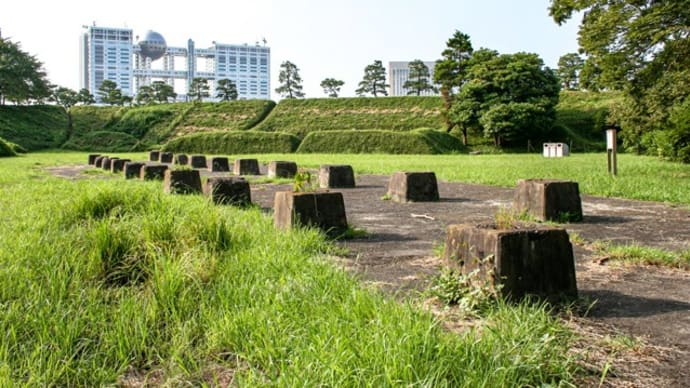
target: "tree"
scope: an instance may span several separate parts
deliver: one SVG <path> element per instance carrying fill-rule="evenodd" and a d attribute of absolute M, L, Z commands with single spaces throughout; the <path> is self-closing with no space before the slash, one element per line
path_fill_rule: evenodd
<path fill-rule="evenodd" d="M 159 103 L 167 103 L 171 100 L 174 101 L 177 96 L 177 92 L 176 94 L 173 86 L 163 81 L 153 81 L 150 86 L 152 94 L 153 99 Z"/>
<path fill-rule="evenodd" d="M 558 102 L 560 88 L 558 79 L 553 71 L 545 66 L 542 60 L 536 54 L 522 53 L 500 55 L 493 50 L 481 49 L 474 53 L 466 68 L 466 81 L 460 88 L 454 99 L 449 113 L 451 120 L 466 130 L 470 128 L 483 132 L 485 136 L 494 138 L 494 145 L 499 147 L 526 139 L 543 137 L 550 129 L 555 119 L 555 107 Z"/>
<path fill-rule="evenodd" d="M 457 123 L 453 122 L 450 113 L 454 99 L 454 95 L 466 81 L 466 73 L 468 62 L 472 56 L 473 50 L 469 35 L 456 30 L 452 37 L 446 43 L 446 48 L 442 53 L 442 58 L 436 62 L 434 73 L 434 82 L 440 86 L 440 91 L 444 104 L 442 112 L 442 117 L 446 125 L 446 129 L 449 133 Z M 467 128 L 461 127 L 463 135 L 463 144 L 467 146 Z"/>
<path fill-rule="evenodd" d="M 110 80 L 104 80 L 100 86 L 98 90 L 99 97 L 101 102 L 105 104 L 112 105 L 123 105 L 123 96 L 121 91 L 115 82 Z"/>
<path fill-rule="evenodd" d="M 67 114 L 68 122 L 68 139 L 71 135 L 73 124 L 71 113 L 71 108 L 79 102 L 79 96 L 77 92 L 71 89 L 64 87 L 54 87 L 52 95 L 51 100 L 62 106 L 65 110 Z"/>
<path fill-rule="evenodd" d="M 78 103 L 80 103 L 84 105 L 90 105 L 95 103 L 95 99 L 93 95 L 90 93 L 88 89 L 84 88 L 80 89 L 77 95 L 77 99 Z"/>
<path fill-rule="evenodd" d="M 624 128 L 623 134 L 626 146 L 635 148 L 639 151 L 657 149 L 654 140 L 645 144 L 645 139 L 654 139 L 656 136 L 643 136 L 650 132 L 668 130 L 670 117 L 676 106 L 683 104 L 690 92 L 690 5 L 687 0 L 676 1 L 666 0 L 551 0 L 549 11 L 556 23 L 563 24 L 577 12 L 583 13 L 578 40 L 581 50 L 587 57 L 583 71 L 595 76 L 597 88 L 624 90 L 625 100 L 621 107 L 612 111 L 612 119 Z"/>
<path fill-rule="evenodd" d="M 386 72 L 380 60 L 376 60 L 371 64 L 366 66 L 364 70 L 364 75 L 362 80 L 359 84 L 359 88 L 355 92 L 361 96 L 368 93 L 376 97 L 380 94 L 382 94 L 387 97 L 388 93 L 386 89 L 391 85 L 386 84 Z"/>
<path fill-rule="evenodd" d="M 208 80 L 204 78 L 198 77 L 194 77 L 189 86 L 188 95 L 193 99 L 197 101 L 201 101 L 205 98 L 210 96 L 209 89 Z"/>
<path fill-rule="evenodd" d="M 233 80 L 227 79 L 222 79 L 218 81 L 216 88 L 216 93 L 217 91 L 216 97 L 223 101 L 237 100 L 238 96 L 238 93 L 236 85 Z"/>
<path fill-rule="evenodd" d="M 424 92 L 429 91 L 435 91 L 436 89 L 430 82 L 430 72 L 428 67 L 421 59 L 416 59 L 408 64 L 409 73 L 408 80 L 404 83 L 403 88 L 408 89 L 407 95 L 413 94 L 419 96 Z"/>
<path fill-rule="evenodd" d="M 325 94 L 329 97 L 337 98 L 340 92 L 340 88 L 344 85 L 344 81 L 340 80 L 337 80 L 333 78 L 327 78 L 322 81 L 320 85 L 323 89 Z"/>
<path fill-rule="evenodd" d="M 570 53 L 559 57 L 557 73 L 560 80 L 562 88 L 569 90 L 578 90 L 580 87 L 579 77 L 584 65 L 584 60 L 576 53 Z"/>
<path fill-rule="evenodd" d="M 4 105 L 6 100 L 19 104 L 31 101 L 40 101 L 51 96 L 52 92 L 45 73 L 42 69 L 42 63 L 32 56 L 21 50 L 19 43 L 14 43 L 7 39 L 0 38 L 0 105 Z"/>
<path fill-rule="evenodd" d="M 280 86 L 274 90 L 285 98 L 291 99 L 304 97 L 304 93 L 302 91 L 302 80 L 299 74 L 299 70 L 297 66 L 289 61 L 285 61 L 280 65 L 281 70 L 279 74 L 279 80 Z"/>
<path fill-rule="evenodd" d="M 155 101 L 154 94 L 152 87 L 148 85 L 143 85 L 138 88 L 137 94 L 135 98 L 137 104 L 151 104 Z"/>

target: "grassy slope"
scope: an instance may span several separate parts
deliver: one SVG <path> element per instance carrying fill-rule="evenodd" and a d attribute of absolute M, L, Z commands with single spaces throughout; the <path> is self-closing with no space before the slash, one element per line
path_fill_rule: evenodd
<path fill-rule="evenodd" d="M 251 152 L 254 153 L 283 153 L 294 152 L 299 144 L 299 139 L 295 136 L 287 133 L 271 132 L 241 131 L 225 131 L 221 132 L 213 132 L 195 133 L 175 138 L 163 145 L 162 150 L 175 152 L 194 153 L 221 154 L 234 154 Z"/>
<path fill-rule="evenodd" d="M 379 153 L 402 154 L 436 154 L 456 152 L 465 150 L 459 139 L 444 132 L 432 129 L 418 129 L 404 132 L 397 131 L 369 130 L 318 131 L 310 132 L 303 140 L 297 152 L 306 153 Z"/>
<path fill-rule="evenodd" d="M 623 99 L 619 92 L 598 92 L 562 91 L 557 108 L 557 117 L 555 135 L 560 137 L 560 141 L 572 142 L 575 151 L 594 151 L 606 149 L 602 128 L 605 125 L 609 107 Z"/>
<path fill-rule="evenodd" d="M 63 108 L 56 106 L 42 106 L 0 106 L 0 137 L 20 145 L 28 150 L 33 150 L 58 147 L 66 140 L 67 132 L 67 116 Z"/>
<path fill-rule="evenodd" d="M 575 368 L 567 353 L 570 335 L 542 309 L 528 306 L 499 306 L 485 315 L 483 330 L 471 329 L 458 336 L 446 332 L 429 314 L 363 288 L 344 271 L 320 255 L 329 245 L 314 231 L 277 232 L 262 210 L 214 206 L 199 196 L 164 196 L 159 182 L 111 180 L 69 180 L 46 176 L 41 167 L 86 161 L 86 154 L 30 154 L 0 163 L 0 207 L 4 209 L 0 232 L 0 333 L 0 386 L 98 386 L 115 384 L 120 378 L 151 373 L 149 383 L 193 386 L 231 379 L 238 385 L 328 386 L 533 386 L 571 379 Z"/>
<path fill-rule="evenodd" d="M 390 97 L 368 98 L 304 99 L 282 100 L 268 116 L 256 129 L 266 131 L 280 131 L 293 133 L 301 137 L 312 131 L 355 129 L 408 130 L 425 127 L 438 128 L 442 125 L 439 114 L 441 106 L 441 100 L 437 97 Z"/>

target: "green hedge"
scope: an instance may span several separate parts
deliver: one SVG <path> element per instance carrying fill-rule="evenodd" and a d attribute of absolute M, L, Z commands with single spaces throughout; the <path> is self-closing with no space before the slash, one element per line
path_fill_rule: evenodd
<path fill-rule="evenodd" d="M 49 148 L 57 148 L 64 142 L 67 136 L 67 115 L 64 109 L 58 106 L 40 105 L 32 105 L 30 106 L 0 106 L 0 136 L 7 141 L 15 143 L 28 150 L 35 150 Z"/>
<path fill-rule="evenodd" d="M 259 153 L 287 153 L 294 152 L 299 144 L 299 139 L 294 135 L 276 132 L 272 133 L 249 131 L 231 131 L 229 132 L 213 132 L 197 133 L 176 138 L 165 144 L 162 149 L 166 151 L 192 153 L 217 154 L 236 154 Z"/>
<path fill-rule="evenodd" d="M 135 150 L 135 146 L 138 142 L 138 139 L 129 134 L 123 132 L 105 131 L 94 131 L 76 136 L 72 136 L 69 141 L 63 144 L 62 148 L 71 150 L 86 151 L 117 152 L 126 152 Z"/>
<path fill-rule="evenodd" d="M 13 148 L 7 141 L 2 138 L 0 138 L 0 157 L 3 157 L 16 156 L 17 154 Z"/>
<path fill-rule="evenodd" d="M 441 97 L 426 97 L 408 96 L 406 97 L 380 97 L 301 99 L 288 99 L 282 100 L 256 129 L 264 131 L 279 131 L 292 133 L 304 138 L 309 132 L 320 131 L 354 129 L 360 130 L 375 129 L 403 131 L 424 127 L 441 127 L 440 110 L 442 106 Z"/>
<path fill-rule="evenodd" d="M 318 131 L 309 133 L 302 142 L 297 152 L 306 153 L 377 153 L 400 154 L 438 154 L 464 151 L 464 147 L 459 139 L 447 133 L 431 129 L 419 129 L 405 132 L 380 130 L 356 130 Z"/>

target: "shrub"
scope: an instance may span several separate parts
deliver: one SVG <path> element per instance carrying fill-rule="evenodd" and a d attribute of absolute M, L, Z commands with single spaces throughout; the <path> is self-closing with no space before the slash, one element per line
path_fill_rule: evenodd
<path fill-rule="evenodd" d="M 42 105 L 33 105 L 31 106 L 0 106 L 0 136 L 6 140 L 15 143 L 28 150 L 34 150 L 59 147 L 64 142 L 67 135 L 67 116 L 63 107 Z"/>
<path fill-rule="evenodd" d="M 418 129 L 413 131 L 403 132 L 380 130 L 361 130 L 319 131 L 309 133 L 302 142 L 297 152 L 308 153 L 379 153 L 402 154 L 436 154 L 462 151 L 464 149 L 459 139 L 444 132 L 431 129 Z"/>
<path fill-rule="evenodd" d="M 121 132 L 105 131 L 95 131 L 83 134 L 79 136 L 74 136 L 61 147 L 65 149 L 85 151 L 120 152 L 132 151 L 139 140 L 129 134 Z"/>
<path fill-rule="evenodd" d="M 16 156 L 16 153 L 13 148 L 8 142 L 1 138 L 0 139 L 0 157 L 15 156 Z"/>
<path fill-rule="evenodd" d="M 193 153 L 224 154 L 269 153 L 287 153 L 294 152 L 299 144 L 299 139 L 295 136 L 283 133 L 269 133 L 250 131 L 232 131 L 228 132 L 213 132 L 197 133 L 179 137 L 171 140 L 162 147 L 163 151 Z"/>

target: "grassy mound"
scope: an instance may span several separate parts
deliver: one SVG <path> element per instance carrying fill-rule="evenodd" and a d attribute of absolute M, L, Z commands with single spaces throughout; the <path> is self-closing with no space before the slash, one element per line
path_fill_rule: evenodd
<path fill-rule="evenodd" d="M 440 127 L 442 123 L 440 117 L 440 111 L 442 104 L 440 97 L 418 97 L 351 98 L 289 99 L 282 100 L 261 124 L 256 129 L 266 131 L 279 131 L 292 133 L 304 138 L 309 132 L 318 131 L 354 129 L 375 129 L 405 131 L 423 127 Z"/>
<path fill-rule="evenodd" d="M 65 149 L 85 151 L 119 152 L 133 151 L 138 143 L 138 139 L 129 134 L 123 132 L 105 131 L 94 131 L 78 136 L 74 136 L 61 147 Z"/>
<path fill-rule="evenodd" d="M 2 138 L 0 138 L 0 157 L 16 156 L 17 154 L 12 145 Z"/>
<path fill-rule="evenodd" d="M 236 101 L 213 103 L 200 103 L 194 104 L 192 109 L 184 116 L 177 126 L 176 131 L 176 135 L 185 135 L 199 131 L 220 130 L 246 130 L 252 128 L 266 117 L 276 104 L 272 101 L 268 100 L 243 100 Z"/>
<path fill-rule="evenodd" d="M 602 129 L 606 122 L 610 106 L 622 98 L 619 92 L 593 92 L 571 91 L 562 91 L 556 110 L 556 121 L 552 135 L 555 141 L 573 142 L 574 148 L 581 150 L 590 151 L 605 149 L 604 137 Z"/>
<path fill-rule="evenodd" d="M 287 153 L 294 152 L 299 144 L 299 138 L 290 134 L 276 132 L 272 133 L 249 131 L 233 131 L 229 132 L 213 132 L 197 133 L 176 138 L 165 144 L 162 149 L 166 151 L 193 153 L 224 154 L 269 153 Z"/>
<path fill-rule="evenodd" d="M 107 127 L 115 124 L 130 108 L 126 107 L 112 106 L 76 106 L 71 108 L 71 112 L 73 127 L 73 133 L 78 135 L 93 131 L 98 131 L 103 130 Z"/>
<path fill-rule="evenodd" d="M 401 154 L 438 154 L 462 151 L 464 147 L 459 139 L 444 132 L 431 129 L 419 129 L 411 131 L 403 132 L 380 130 L 362 130 L 358 131 L 350 130 L 310 132 L 303 140 L 297 152 L 306 153 L 378 153 Z"/>
<path fill-rule="evenodd" d="M 65 141 L 67 134 L 67 115 L 63 108 L 57 106 L 37 105 L 30 106 L 0 106 L 0 136 L 8 141 L 15 143 L 28 150 L 34 150 L 59 147 Z"/>

